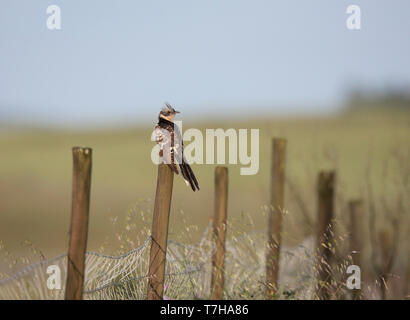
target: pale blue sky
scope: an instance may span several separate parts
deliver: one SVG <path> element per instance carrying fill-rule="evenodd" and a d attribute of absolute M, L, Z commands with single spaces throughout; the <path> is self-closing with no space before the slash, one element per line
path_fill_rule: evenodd
<path fill-rule="evenodd" d="M 154 120 L 163 102 L 168 101 L 180 109 L 187 118 L 215 116 L 224 116 L 233 110 L 248 113 L 250 108 L 255 114 L 335 111 L 340 105 L 347 89 L 357 84 L 376 87 L 410 84 L 410 1 L 342 0 L 257 1 L 229 0 L 144 1 L 68 0 L 0 0 L 0 124 L 12 118 L 18 122 L 43 122 L 56 125 L 95 124 Z M 349 4 L 360 5 L 362 13 L 362 31 L 349 31 L 346 27 L 346 9 Z M 46 7 L 52 4 L 60 5 L 62 14 L 62 30 L 52 32 L 46 28 Z"/>

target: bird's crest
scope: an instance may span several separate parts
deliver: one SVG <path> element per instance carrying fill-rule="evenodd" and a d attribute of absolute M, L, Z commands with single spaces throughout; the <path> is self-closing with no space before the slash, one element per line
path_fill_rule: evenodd
<path fill-rule="evenodd" d="M 165 102 L 165 106 L 161 109 L 160 115 L 161 114 L 165 116 L 170 116 L 168 115 L 179 113 L 179 111 L 176 111 L 169 103 Z"/>

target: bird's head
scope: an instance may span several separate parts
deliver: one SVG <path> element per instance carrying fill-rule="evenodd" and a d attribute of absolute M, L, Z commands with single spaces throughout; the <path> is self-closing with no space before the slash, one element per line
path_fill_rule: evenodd
<path fill-rule="evenodd" d="M 161 110 L 159 114 L 159 118 L 162 118 L 167 120 L 173 122 L 175 115 L 180 112 L 175 110 L 170 104 L 166 103 L 165 104 L 165 105 Z"/>

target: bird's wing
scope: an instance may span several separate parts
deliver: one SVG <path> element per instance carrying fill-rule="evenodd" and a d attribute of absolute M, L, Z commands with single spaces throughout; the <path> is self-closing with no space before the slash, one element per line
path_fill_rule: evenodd
<path fill-rule="evenodd" d="M 158 125 L 156 125 L 152 134 L 152 139 L 155 141 L 159 144 L 162 142 L 163 138 L 163 134 L 162 130 L 164 130 Z"/>
<path fill-rule="evenodd" d="M 183 139 L 180 131 L 178 126 L 176 125 L 174 125 L 174 136 L 173 147 L 175 158 L 176 163 L 181 164 L 185 160 L 183 152 Z"/>
<path fill-rule="evenodd" d="M 160 146 L 160 159 L 162 163 L 169 165 L 172 170 L 177 174 L 179 174 L 178 170 L 175 164 L 175 157 L 173 148 L 174 140 L 174 133 L 167 130 L 167 129 L 156 126 L 154 130 L 155 140 Z"/>
<path fill-rule="evenodd" d="M 193 191 L 200 189 L 199 184 L 192 170 L 185 157 L 184 152 L 183 141 L 181 133 L 178 126 L 174 124 L 174 146 L 175 158 L 179 166 L 183 177 L 187 185 L 191 186 Z"/>

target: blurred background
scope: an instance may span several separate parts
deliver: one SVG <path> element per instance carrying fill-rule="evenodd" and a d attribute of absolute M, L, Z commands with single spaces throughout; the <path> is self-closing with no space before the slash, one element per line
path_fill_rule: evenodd
<path fill-rule="evenodd" d="M 71 203 L 72 145 L 93 147 L 92 197 L 88 249 L 111 252 L 116 249 L 116 231 L 131 212 L 138 229 L 138 212 L 152 212 L 157 170 L 151 161 L 151 133 L 164 102 L 168 101 L 181 112 L 184 128 L 256 128 L 260 130 L 260 170 L 256 176 L 239 176 L 239 166 L 229 165 L 229 218 L 238 219 L 244 214 L 252 217 L 254 230 L 265 232 L 266 207 L 269 203 L 269 182 L 272 136 L 288 139 L 286 208 L 284 239 L 291 246 L 314 232 L 316 215 L 316 178 L 319 170 L 334 168 L 337 172 L 337 217 L 340 221 L 339 233 L 348 233 L 348 200 L 364 199 L 368 215 L 370 206 L 377 215 L 376 228 L 391 235 L 400 231 L 398 254 L 393 265 L 397 273 L 409 275 L 409 205 L 408 201 L 410 169 L 410 3 L 406 1 L 355 1 L 361 10 L 361 30 L 349 30 L 346 26 L 348 1 L 194 1 L 51 1 L 2 0 L 0 4 L 0 238 L 3 248 L 15 266 L 31 249 L 48 258 L 67 249 Z M 174 184 L 170 238 L 177 238 L 181 232 L 181 221 L 188 225 L 197 225 L 199 232 L 192 234 L 192 242 L 199 238 L 213 213 L 213 165 L 193 165 L 202 189 L 194 194 L 178 176 Z M 51 3 L 61 7 L 61 30 L 47 30 L 47 8 Z M 401 221 L 399 230 L 390 221 L 393 216 Z M 367 240 L 366 248 L 369 258 L 373 249 Z M 7 267 L 6 262 L 0 262 L 0 270 Z"/>

